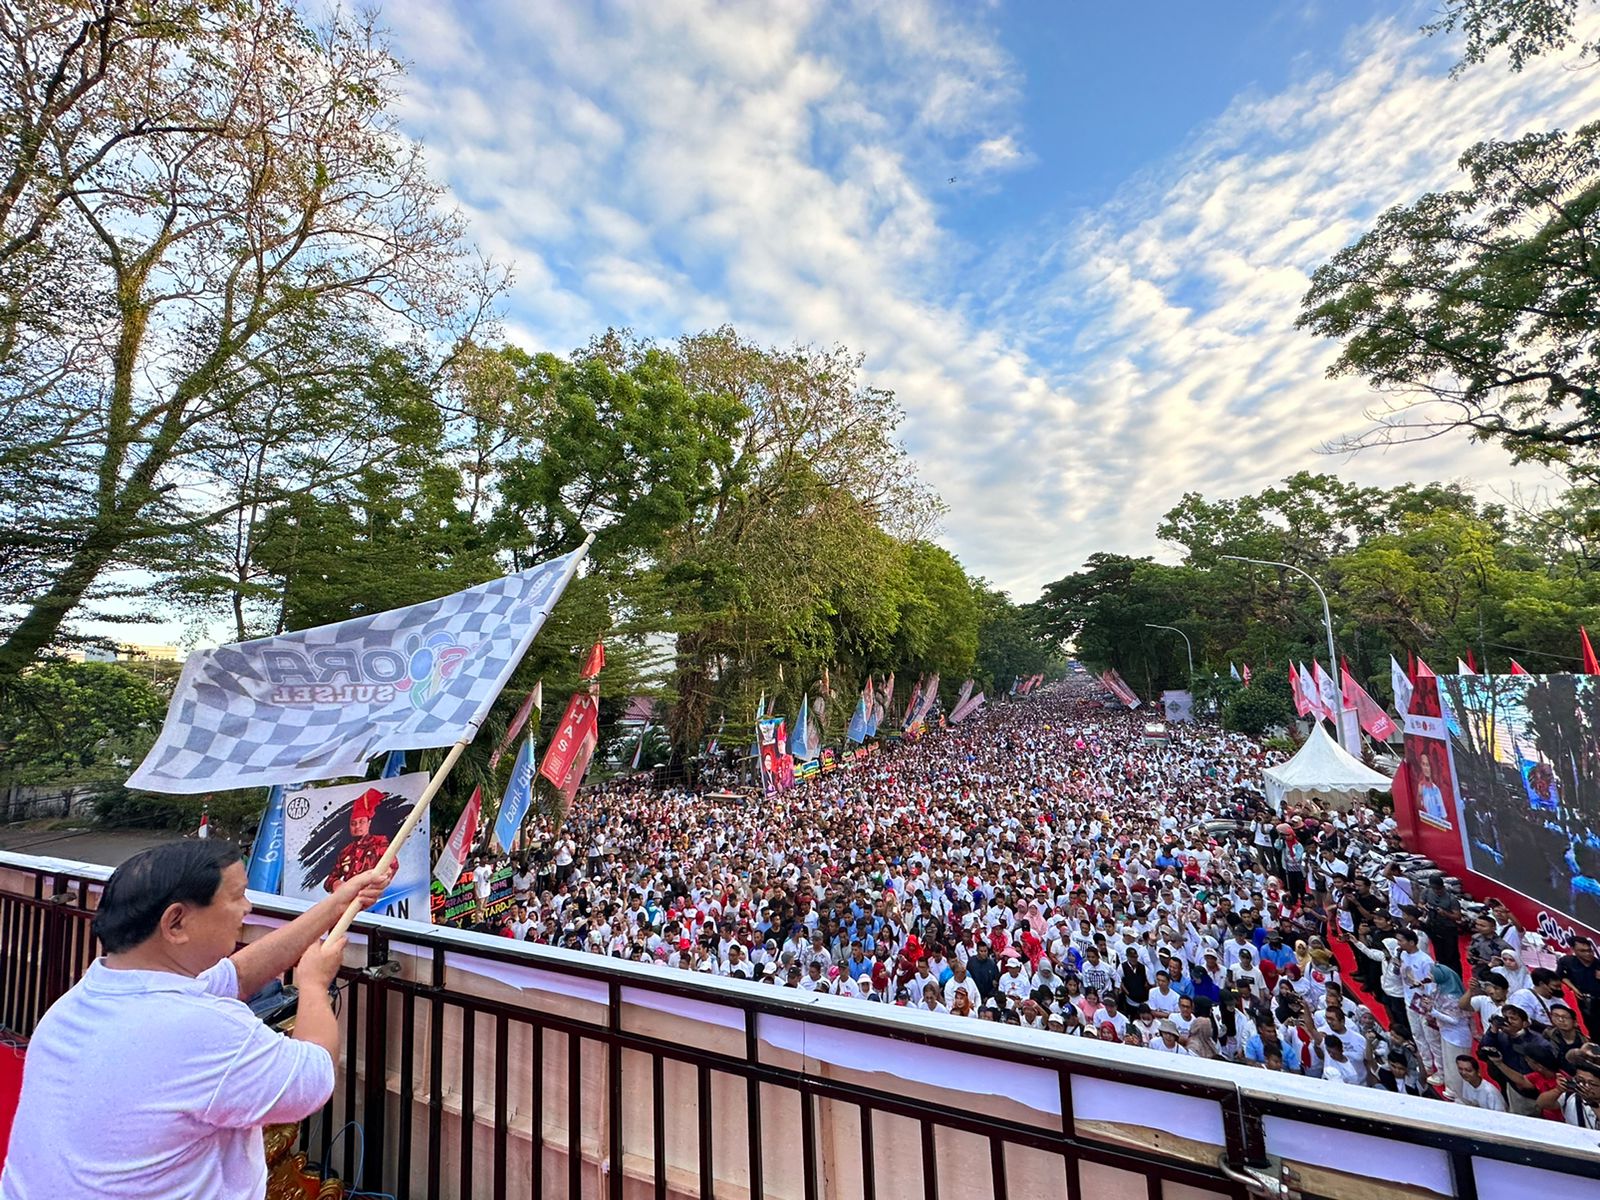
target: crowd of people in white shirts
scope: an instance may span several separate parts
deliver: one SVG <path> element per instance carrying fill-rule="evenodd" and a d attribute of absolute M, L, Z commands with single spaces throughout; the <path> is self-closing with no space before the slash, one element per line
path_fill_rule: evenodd
<path fill-rule="evenodd" d="M 1146 1047 L 1153 1053 L 1215 1059 L 1594 1127 L 1600 1124 L 1600 1051 L 1585 1035 L 1599 1016 L 1595 950 L 1580 940 L 1551 967 L 1537 966 L 1509 912 L 1496 906 L 1474 917 L 1438 875 L 1424 885 L 1407 875 L 1393 817 L 1375 809 L 1269 812 L 1261 790 L 1261 770 L 1275 759 L 1257 740 L 1199 725 L 1174 726 L 1166 743 L 1149 741 L 1141 717 L 1108 709 L 1095 683 L 1076 677 L 771 797 L 657 787 L 648 774 L 584 790 L 564 818 L 532 817 L 514 851 L 515 908 L 486 932 L 777 986 Z M 1336 942 L 1349 947 L 1350 976 L 1341 971 Z"/>

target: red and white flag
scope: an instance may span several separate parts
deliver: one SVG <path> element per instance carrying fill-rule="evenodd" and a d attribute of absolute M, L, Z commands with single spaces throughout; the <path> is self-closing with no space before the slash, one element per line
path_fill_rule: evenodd
<path fill-rule="evenodd" d="M 476 787 L 456 824 L 434 868 L 434 877 L 440 881 L 447 890 L 455 887 L 465 866 L 475 840 L 481 813 L 481 790 Z"/>
<path fill-rule="evenodd" d="M 1345 664 L 1341 663 L 1343 708 L 1355 711 L 1361 729 L 1380 741 L 1386 741 L 1399 727 L 1382 707 L 1353 677 Z"/>
<path fill-rule="evenodd" d="M 1321 668 L 1320 662 L 1313 658 L 1312 671 L 1319 703 L 1318 708 L 1319 715 L 1330 721 L 1338 729 L 1340 723 L 1339 716 L 1341 709 L 1339 690 L 1333 679 Z"/>
<path fill-rule="evenodd" d="M 1293 701 L 1297 717 L 1303 718 L 1311 713 L 1311 707 L 1302 683 L 1302 674 L 1305 669 L 1292 662 L 1288 666 L 1289 679 Z"/>

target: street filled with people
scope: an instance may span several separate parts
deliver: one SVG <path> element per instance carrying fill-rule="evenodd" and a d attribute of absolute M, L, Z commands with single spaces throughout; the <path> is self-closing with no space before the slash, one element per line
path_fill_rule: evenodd
<path fill-rule="evenodd" d="M 1214 1059 L 1595 1128 L 1600 1125 L 1600 1048 L 1589 1039 L 1600 1018 L 1600 960 L 1583 938 L 1555 953 L 1499 905 L 1479 905 L 1402 849 L 1387 796 L 1344 813 L 1305 805 L 1270 811 L 1260 772 L 1285 756 L 1254 739 L 1188 723 L 1149 737 L 1144 716 L 1111 705 L 1095 680 L 1077 675 L 951 728 L 936 728 L 776 796 L 658 787 L 648 773 L 585 789 L 563 818 L 533 817 L 511 855 L 515 904 L 484 931 L 689 971 L 1147 1048 L 1151 1053 Z M 497 861 L 472 864 L 486 881 Z"/>

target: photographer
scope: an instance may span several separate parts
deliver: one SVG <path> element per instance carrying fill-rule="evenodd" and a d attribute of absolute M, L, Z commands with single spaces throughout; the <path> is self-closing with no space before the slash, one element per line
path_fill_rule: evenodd
<path fill-rule="evenodd" d="M 333 1091 L 341 1038 L 328 993 L 342 962 L 345 938 L 320 941 L 352 902 L 375 903 L 393 872 L 364 871 L 291 923 L 237 950 L 242 921 L 250 912 L 244 866 L 231 843 L 210 839 L 168 843 L 135 855 L 114 872 L 102 894 L 93 925 L 105 953 L 45 1015 L 28 1047 L 22 1092 L 0 1190 L 2 1200 L 84 1197 L 157 1200 L 261 1196 L 267 1183 L 262 1126 L 302 1120 L 322 1107 Z M 243 1002 L 294 966 L 301 996 L 292 1038 L 270 1031 Z"/>
<path fill-rule="evenodd" d="M 1479 1056 L 1488 1066 L 1490 1077 L 1503 1088 L 1509 1110 L 1516 1115 L 1535 1116 L 1539 1113 L 1538 1099 L 1543 1092 L 1554 1084 L 1555 1051 L 1548 1041 L 1531 1030 L 1527 1014 L 1517 1006 L 1506 1003 L 1499 1016 L 1490 1018 L 1487 1030 L 1480 1041 Z"/>
<path fill-rule="evenodd" d="M 1541 1108 L 1558 1110 L 1566 1124 L 1588 1129 L 1600 1129 L 1600 1058 L 1590 1057 L 1579 1061 L 1570 1077 L 1562 1077 L 1556 1085 L 1542 1093 L 1538 1100 Z"/>

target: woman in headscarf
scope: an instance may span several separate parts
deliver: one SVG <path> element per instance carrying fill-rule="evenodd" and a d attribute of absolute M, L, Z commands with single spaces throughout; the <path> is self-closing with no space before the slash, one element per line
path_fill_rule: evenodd
<path fill-rule="evenodd" d="M 1195 1019 L 1189 1030 L 1186 1046 L 1194 1056 L 1209 1059 L 1219 1059 L 1223 1057 L 1217 1042 L 1212 1006 L 1209 1000 L 1200 999 L 1195 1002 Z"/>
<path fill-rule="evenodd" d="M 1427 1081 L 1433 1085 L 1444 1084 L 1448 1098 L 1453 1100 L 1460 1095 L 1463 1082 L 1456 1060 L 1458 1055 L 1470 1055 L 1472 1039 L 1471 1014 L 1462 1010 L 1460 1005 L 1465 989 L 1462 979 L 1452 968 L 1436 963 L 1431 971 L 1435 987 L 1431 995 L 1431 1019 L 1438 1031 L 1441 1061 L 1437 1079 L 1431 1073 Z"/>

